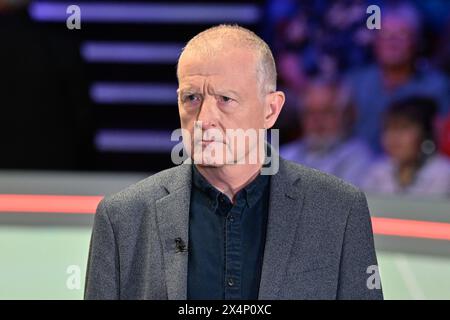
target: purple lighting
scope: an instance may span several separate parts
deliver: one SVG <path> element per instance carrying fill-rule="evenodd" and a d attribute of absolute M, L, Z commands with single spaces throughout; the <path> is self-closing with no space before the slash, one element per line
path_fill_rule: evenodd
<path fill-rule="evenodd" d="M 259 19 L 261 14 L 259 6 L 248 4 L 212 4 L 208 3 L 200 4 L 178 4 L 144 3 L 118 3 L 96 2 L 81 2 L 76 4 L 81 8 L 81 21 L 92 22 L 138 23 L 222 23 L 226 22 L 243 23 L 256 23 Z M 33 18 L 40 21 L 65 21 L 69 15 L 66 12 L 67 7 L 73 4 L 72 2 L 40 2 L 33 2 L 30 7 L 30 13 Z"/>
<path fill-rule="evenodd" d="M 177 86 L 172 84 L 163 84 L 153 83 L 149 84 L 137 83 L 106 83 L 102 82 L 93 84 L 90 91 L 91 97 L 96 103 L 107 104 L 149 104 L 153 103 L 160 104 L 177 105 Z"/>
<path fill-rule="evenodd" d="M 93 41 L 91 42 L 87 42 L 82 46 L 81 51 L 83 57 L 86 61 L 91 62 L 140 63 L 175 63 L 177 60 L 183 46 L 182 44 L 136 43 L 106 42 L 99 42 Z"/>
<path fill-rule="evenodd" d="M 171 131 L 140 130 L 125 130 L 103 129 L 97 133 L 95 141 L 97 150 L 105 152 L 136 152 L 140 153 L 147 152 L 170 152 L 175 145 L 181 141 L 171 141 Z"/>

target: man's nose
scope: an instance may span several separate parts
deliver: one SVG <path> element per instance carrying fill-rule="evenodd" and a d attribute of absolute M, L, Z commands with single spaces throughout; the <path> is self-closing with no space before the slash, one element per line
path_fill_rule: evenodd
<path fill-rule="evenodd" d="M 198 115 L 197 120 L 198 121 L 202 123 L 202 129 L 204 130 L 215 127 L 217 126 L 218 114 L 218 112 L 215 99 L 212 97 L 207 97 L 203 102 Z"/>

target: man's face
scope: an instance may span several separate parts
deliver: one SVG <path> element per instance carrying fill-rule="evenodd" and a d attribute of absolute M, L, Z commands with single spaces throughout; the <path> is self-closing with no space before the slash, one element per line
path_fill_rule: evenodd
<path fill-rule="evenodd" d="M 382 143 L 386 152 L 395 162 L 400 164 L 405 163 L 410 163 L 416 161 L 419 155 L 422 138 L 422 131 L 418 125 L 406 119 L 399 118 L 388 121 L 387 125 L 382 135 Z"/>
<path fill-rule="evenodd" d="M 326 147 L 336 139 L 341 136 L 342 126 L 342 113 L 336 105 L 336 96 L 332 90 L 322 86 L 312 87 L 306 94 L 304 102 L 304 108 L 300 115 L 304 130 L 304 137 L 310 148 L 315 149 L 321 149 Z"/>
<path fill-rule="evenodd" d="M 257 132 L 266 126 L 265 117 L 264 99 L 257 81 L 256 64 L 256 58 L 250 50 L 238 48 L 232 48 L 228 51 L 214 53 L 210 55 L 193 51 L 185 51 L 180 59 L 178 67 L 179 86 L 178 93 L 178 104 L 182 130 L 183 129 L 190 133 L 190 146 L 184 137 L 185 147 L 195 160 L 199 160 L 198 151 L 202 152 L 201 161 L 203 165 L 221 166 L 230 159 L 224 161 L 207 159 L 208 152 L 204 152 L 206 148 L 210 150 L 223 150 L 223 154 L 230 152 L 236 157 L 236 147 L 227 139 L 225 134 L 227 129 L 253 129 Z M 195 126 L 202 129 L 203 136 L 195 138 L 194 131 Z M 256 146 L 245 143 L 245 155 Z"/>
<path fill-rule="evenodd" d="M 375 54 L 380 64 L 390 67 L 394 67 L 410 63 L 414 59 L 415 51 L 415 42 L 416 44 L 415 34 L 411 26 L 405 21 L 388 16 L 382 21 L 382 28 L 378 33 L 375 44 Z"/>

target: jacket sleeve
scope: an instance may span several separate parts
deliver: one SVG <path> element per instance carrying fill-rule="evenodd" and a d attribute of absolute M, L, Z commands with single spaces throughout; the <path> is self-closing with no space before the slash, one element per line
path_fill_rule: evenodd
<path fill-rule="evenodd" d="M 94 300 L 118 299 L 120 298 L 118 253 L 116 241 L 112 223 L 108 215 L 106 203 L 104 198 L 97 207 L 91 239 L 86 276 L 84 298 L 87 300 Z"/>
<path fill-rule="evenodd" d="M 371 220 L 366 198 L 363 192 L 358 192 L 354 203 L 347 219 L 341 257 L 337 299 L 359 299 L 382 300 L 383 296 L 379 274 L 376 254 L 375 252 Z"/>

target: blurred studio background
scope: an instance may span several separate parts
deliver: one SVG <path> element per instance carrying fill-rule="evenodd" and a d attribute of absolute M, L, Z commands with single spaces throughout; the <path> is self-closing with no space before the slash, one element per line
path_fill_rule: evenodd
<path fill-rule="evenodd" d="M 222 23 L 237 23 L 254 31 L 269 43 L 276 58 L 279 86 L 287 94 L 287 101 L 276 127 L 280 129 L 281 154 L 286 158 L 341 177 L 366 191 L 371 212 L 385 299 L 450 299 L 450 0 L 413 0 L 407 1 L 349 0 L 189 1 L 52 1 L 0 0 L 0 261 L 0 299 L 82 299 L 90 235 L 96 205 L 104 195 L 113 193 L 155 172 L 172 166 L 170 151 L 177 142 L 170 139 L 171 132 L 179 126 L 176 91 L 176 62 L 181 49 L 190 38 L 207 27 Z M 371 14 L 365 11 L 370 4 L 381 7 L 381 29 L 369 29 L 365 23 Z M 68 29 L 69 5 L 77 5 L 81 10 L 81 29 Z"/>

